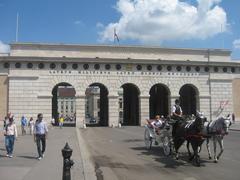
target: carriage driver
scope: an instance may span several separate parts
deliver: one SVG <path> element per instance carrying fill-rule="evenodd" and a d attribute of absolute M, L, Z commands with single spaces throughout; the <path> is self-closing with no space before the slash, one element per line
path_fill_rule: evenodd
<path fill-rule="evenodd" d="M 182 110 L 180 106 L 180 102 L 178 98 L 177 100 L 176 98 L 175 103 L 172 107 L 172 111 L 171 118 L 177 121 L 173 124 L 172 135 L 174 137 L 176 132 L 176 128 L 178 124 L 179 121 L 182 120 Z"/>

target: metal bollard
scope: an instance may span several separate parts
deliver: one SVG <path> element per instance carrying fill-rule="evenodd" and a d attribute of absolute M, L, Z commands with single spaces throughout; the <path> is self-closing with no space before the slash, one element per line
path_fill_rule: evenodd
<path fill-rule="evenodd" d="M 63 171 L 62 180 L 71 180 L 71 172 L 70 170 L 74 163 L 73 160 L 70 159 L 70 158 L 72 154 L 72 150 L 69 146 L 67 142 L 65 146 L 62 150 L 63 162 Z"/>

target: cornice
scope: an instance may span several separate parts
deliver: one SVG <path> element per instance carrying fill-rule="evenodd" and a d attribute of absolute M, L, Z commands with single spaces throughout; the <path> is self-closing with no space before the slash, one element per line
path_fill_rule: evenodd
<path fill-rule="evenodd" d="M 137 54 L 147 55 L 150 54 L 177 54 L 196 55 L 205 56 L 209 55 L 218 56 L 230 56 L 231 52 L 230 50 L 226 49 L 210 49 L 182 48 L 178 48 L 154 46 L 140 46 L 118 45 L 105 45 L 97 44 L 99 45 L 68 44 L 64 44 L 58 43 L 60 44 L 42 43 L 12 43 L 11 45 L 10 43 L 11 51 L 20 51 L 24 50 L 29 51 L 27 50 L 34 51 L 68 51 L 88 53 L 112 53 L 130 55 L 134 53 Z"/>
<path fill-rule="evenodd" d="M 214 62 L 209 61 L 209 62 L 205 61 L 201 61 L 181 60 L 175 60 L 145 59 L 138 59 L 128 58 L 124 59 L 120 58 L 98 58 L 100 57 L 92 58 L 82 58 L 62 57 L 33 57 L 25 56 L 27 57 L 21 56 L 3 56 L 5 57 L 0 57 L 0 62 L 49 62 L 53 62 L 58 63 L 56 62 L 75 63 L 110 63 L 131 64 L 150 64 L 155 65 L 159 64 L 164 65 L 190 65 L 207 66 L 205 65 L 212 66 L 229 66 L 240 67 L 240 62 L 236 61 L 224 62 L 218 62 L 214 61 Z"/>

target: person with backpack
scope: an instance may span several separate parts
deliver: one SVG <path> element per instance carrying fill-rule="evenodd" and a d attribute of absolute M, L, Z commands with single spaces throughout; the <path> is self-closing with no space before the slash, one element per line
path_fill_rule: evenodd
<path fill-rule="evenodd" d="M 26 135 L 26 133 L 27 121 L 26 117 L 22 116 L 21 121 L 21 123 L 22 135 Z"/>

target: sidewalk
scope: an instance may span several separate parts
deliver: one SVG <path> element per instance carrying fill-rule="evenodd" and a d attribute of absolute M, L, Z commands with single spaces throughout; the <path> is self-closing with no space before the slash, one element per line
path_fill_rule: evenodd
<path fill-rule="evenodd" d="M 40 161 L 36 159 L 37 155 L 37 150 L 36 145 L 33 140 L 33 136 L 29 135 L 24 135 L 26 136 L 19 135 L 18 139 L 15 143 L 14 154 L 13 158 L 4 157 L 6 153 L 4 143 L 4 137 L 0 135 L 0 170 L 1 180 L 58 180 L 62 180 L 63 162 L 62 153 L 61 151 L 65 145 L 66 141 L 73 150 L 73 154 L 71 158 L 74 162 L 74 165 L 71 170 L 72 178 L 74 180 L 84 180 L 83 163 L 79 146 L 78 135 L 75 127 L 65 127 L 61 129 L 57 127 L 50 127 L 47 142 L 45 157 Z"/>

